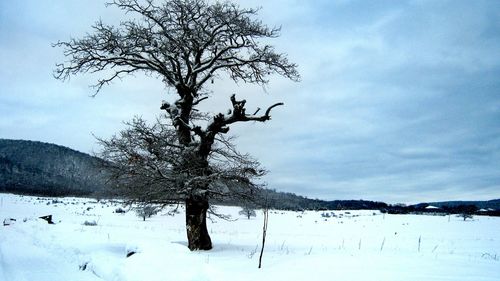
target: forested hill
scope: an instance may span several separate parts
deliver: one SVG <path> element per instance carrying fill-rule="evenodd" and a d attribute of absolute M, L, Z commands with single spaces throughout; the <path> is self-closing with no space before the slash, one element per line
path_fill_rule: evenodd
<path fill-rule="evenodd" d="M 76 195 L 78 196 L 89 195 L 102 191 L 105 185 L 105 181 L 98 164 L 100 160 L 87 154 L 76 151 L 62 146 L 34 141 L 0 139 L 0 192 L 9 192 L 29 194 L 53 196 Z"/>
<path fill-rule="evenodd" d="M 453 201 L 437 202 L 425 203 L 427 204 L 438 207 L 442 208 L 445 207 L 454 207 L 466 205 L 473 205 L 477 207 L 479 209 L 491 209 L 500 210 L 500 199 L 493 199 L 495 200 L 481 201 Z"/>
<path fill-rule="evenodd" d="M 362 200 L 337 200 L 329 201 L 317 199 L 312 199 L 294 194 L 295 193 L 280 192 L 273 190 L 267 190 L 267 194 L 266 196 L 270 206 L 277 209 L 292 210 L 363 210 L 361 209 L 370 210 L 380 210 L 388 207 L 387 203 Z"/>
<path fill-rule="evenodd" d="M 105 174 L 100 168 L 101 159 L 58 145 L 33 141 L 0 139 L 0 192 L 9 192 L 33 195 L 58 196 L 94 196 L 98 195 L 111 196 L 112 192 L 106 192 L 106 183 Z M 328 201 L 317 199 L 312 199 L 291 193 L 279 192 L 275 190 L 266 190 L 264 196 L 272 209 L 293 210 L 341 210 L 372 209 L 384 210 L 395 208 L 411 211 L 431 205 L 439 207 L 452 207 L 462 205 L 475 205 L 478 209 L 489 208 L 500 210 L 500 199 L 487 201 L 462 201 L 423 203 L 406 207 L 386 205 L 386 203 L 361 200 L 342 200 Z M 240 206 L 241 202 L 213 202 Z"/>
<path fill-rule="evenodd" d="M 105 192 L 105 179 L 104 174 L 99 168 L 101 159 L 58 145 L 34 141 L 0 139 L 0 192 L 9 192 L 35 195 L 58 196 L 92 196 L 96 194 L 111 194 Z M 311 199 L 291 193 L 278 192 L 274 190 L 267 190 L 266 194 L 270 208 L 291 210 L 352 209 L 378 209 L 388 206 L 383 203 L 357 200 L 339 201 L 327 201 L 316 199 Z M 239 205 L 241 202 L 225 202 L 234 205 Z"/>

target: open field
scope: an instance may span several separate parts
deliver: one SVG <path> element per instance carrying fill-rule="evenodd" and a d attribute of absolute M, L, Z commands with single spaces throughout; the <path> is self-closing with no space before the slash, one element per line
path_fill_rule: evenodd
<path fill-rule="evenodd" d="M 6 226 L 0 226 L 0 280 L 12 281 L 29 280 L 49 281 L 66 280 L 270 280 L 405 280 L 469 280 L 473 281 L 500 280 L 500 218 L 476 216 L 467 221 L 455 216 L 384 215 L 376 211 L 293 212 L 271 211 L 262 269 L 257 269 L 261 241 L 262 213 L 257 211 L 257 217 L 249 220 L 238 214 L 239 207 L 218 207 L 219 212 L 231 215 L 234 221 L 225 221 L 215 217 L 208 225 L 215 249 L 205 252 L 191 252 L 186 248 L 183 210 L 172 216 L 163 212 L 143 222 L 132 210 L 122 215 L 113 212 L 122 205 L 115 202 L 76 198 L 45 198 L 0 194 L 0 219 L 11 218 L 16 219 Z M 37 217 L 53 214 L 54 226 Z M 321 213 L 335 214 L 336 217 L 324 218 Z M 138 252 L 127 258 L 130 251 Z M 97 225 L 83 225 L 95 221 Z"/>

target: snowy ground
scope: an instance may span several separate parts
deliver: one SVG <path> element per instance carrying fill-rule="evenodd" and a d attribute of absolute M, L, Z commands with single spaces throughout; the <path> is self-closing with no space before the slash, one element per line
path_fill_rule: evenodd
<path fill-rule="evenodd" d="M 162 213 L 144 221 L 131 212 L 119 214 L 113 212 L 121 205 L 107 201 L 96 202 L 92 199 L 64 198 L 42 198 L 0 194 L 0 219 L 10 218 L 17 219 L 7 226 L 0 225 L 0 280 L 10 281 L 105 280 L 129 281 L 134 280 L 288 280 L 395 280 L 399 281 L 424 280 L 469 280 L 473 281 L 500 280 L 500 218 L 477 216 L 468 221 L 452 216 L 383 215 L 376 211 L 334 211 L 337 217 L 325 218 L 320 215 L 324 212 L 293 212 L 271 211 L 262 269 L 257 269 L 261 238 L 262 214 L 249 220 L 238 215 L 239 208 L 220 206 L 219 211 L 232 216 L 237 221 L 226 221 L 214 218 L 208 227 L 215 247 L 212 251 L 190 252 L 186 246 L 183 211 L 174 216 Z M 50 225 L 37 217 L 53 214 L 56 224 Z M 96 226 L 82 225 L 86 222 L 96 221 Z M 129 251 L 138 251 L 133 256 L 126 257 Z"/>

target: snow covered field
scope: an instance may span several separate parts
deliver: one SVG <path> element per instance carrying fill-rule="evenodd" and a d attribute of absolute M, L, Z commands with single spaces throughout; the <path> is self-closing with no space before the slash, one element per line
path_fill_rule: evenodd
<path fill-rule="evenodd" d="M 0 219 L 11 218 L 17 220 L 6 226 L 0 225 L 0 281 L 35 280 L 39 281 L 76 280 L 146 280 L 288 280 L 396 280 L 400 281 L 423 280 L 468 280 L 473 281 L 500 280 L 500 218 L 475 216 L 473 220 L 464 221 L 460 218 L 452 216 L 384 215 L 376 211 L 334 211 L 336 217 L 324 218 L 321 212 L 293 212 L 271 211 L 262 269 L 257 269 L 261 238 L 262 213 L 249 220 L 239 215 L 237 207 L 219 207 L 221 213 L 230 214 L 235 221 L 226 221 L 215 218 L 208 224 L 215 249 L 205 252 L 190 252 L 186 246 L 183 211 L 173 216 L 161 213 L 143 222 L 133 211 L 123 214 L 113 213 L 120 205 L 114 202 L 74 198 L 45 198 L 0 194 Z M 37 217 L 53 214 L 54 225 L 50 225 Z M 97 222 L 95 226 L 83 225 L 87 222 Z M 131 250 L 138 253 L 127 257 Z"/>

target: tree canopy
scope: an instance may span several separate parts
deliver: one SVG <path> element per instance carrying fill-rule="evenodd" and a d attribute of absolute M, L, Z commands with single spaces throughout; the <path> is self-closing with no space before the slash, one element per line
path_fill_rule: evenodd
<path fill-rule="evenodd" d="M 268 83 L 267 77 L 274 72 L 298 82 L 299 76 L 295 64 L 289 62 L 285 55 L 276 52 L 273 46 L 259 44 L 259 39 L 279 37 L 280 28 L 276 27 L 270 28 L 254 18 L 259 9 L 244 9 L 231 2 L 217 2 L 213 3 L 203 0 L 169 0 L 157 5 L 153 0 L 140 1 L 136 0 L 116 0 L 106 5 L 118 7 L 127 13 L 137 14 L 138 18 L 122 21 L 118 27 L 105 24 L 100 20 L 92 27 L 94 32 L 80 39 L 72 39 L 66 42 L 57 42 L 55 46 L 63 47 L 65 56 L 70 58 L 69 62 L 58 64 L 54 75 L 60 79 L 66 79 L 73 75 L 83 72 L 97 72 L 112 68 L 111 75 L 98 80 L 95 85 L 97 93 L 105 85 L 117 78 L 136 72 L 144 72 L 160 77 L 166 85 L 183 91 L 189 89 L 192 96 L 198 97 L 205 83 L 209 80 L 217 77 L 218 73 L 225 72 L 234 80 L 262 84 Z"/>

